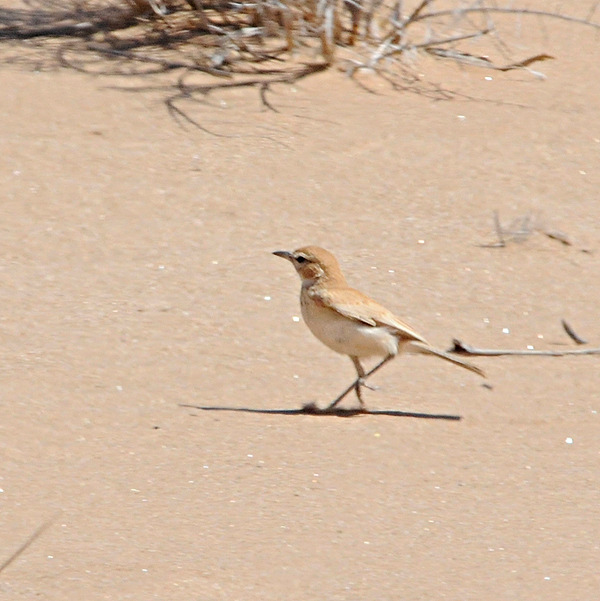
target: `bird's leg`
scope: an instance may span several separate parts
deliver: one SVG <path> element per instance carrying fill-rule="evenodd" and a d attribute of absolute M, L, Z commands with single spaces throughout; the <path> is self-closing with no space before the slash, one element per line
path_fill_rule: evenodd
<path fill-rule="evenodd" d="M 363 376 L 363 380 L 369 377 L 378 370 L 389 361 L 394 358 L 394 355 L 389 355 L 385 358 L 378 364 L 369 371 Z"/>
<path fill-rule="evenodd" d="M 351 356 L 359 377 L 332 402 L 324 411 L 330 411 L 354 389 L 359 399 L 362 408 L 365 407 L 360 394 L 360 386 L 365 384 L 365 380 L 393 358 L 394 355 L 389 355 L 369 371 L 365 373 L 357 358 Z"/>
<path fill-rule="evenodd" d="M 359 386 L 363 386 L 373 391 L 378 390 L 379 387 L 375 385 L 369 384 L 364 380 L 366 376 L 363 368 L 358 358 L 354 356 L 350 356 L 351 360 L 352 360 L 358 375 L 358 379 L 355 384 Z"/>
<path fill-rule="evenodd" d="M 362 409 L 366 408 L 364 402 L 362 398 L 361 390 L 361 386 L 365 385 L 364 380 L 365 373 L 363 368 L 357 356 L 350 356 L 351 359 L 355 367 L 358 377 L 354 384 L 354 389 Z"/>
<path fill-rule="evenodd" d="M 361 389 L 363 386 L 369 389 L 374 391 L 378 389 L 378 387 L 374 385 L 368 384 L 365 380 L 365 374 L 364 369 L 358 358 L 359 357 L 351 356 L 351 360 L 352 360 L 356 370 L 358 377 L 354 384 L 356 394 L 358 398 L 361 408 L 365 410 L 365 404 L 362 398 Z"/>

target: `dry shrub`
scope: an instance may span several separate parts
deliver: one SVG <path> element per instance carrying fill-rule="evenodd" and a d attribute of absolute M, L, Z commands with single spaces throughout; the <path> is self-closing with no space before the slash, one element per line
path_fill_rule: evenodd
<path fill-rule="evenodd" d="M 595 19 L 600 0 L 573 3 L 577 10 L 571 14 L 547 8 L 548 2 L 512 1 L 503 6 L 496 0 L 126 0 L 74 0 L 70 2 L 54 0 L 26 0 L 26 10 L 0 9 L 0 41 L 20 45 L 13 59 L 23 60 L 23 44 L 54 50 L 57 64 L 91 72 L 109 74 L 152 74 L 176 70 L 182 73 L 178 83 L 180 93 L 185 95 L 229 86 L 256 85 L 263 91 L 270 83 L 295 79 L 335 65 L 351 75 L 367 69 L 394 81 L 414 82 L 418 79 L 410 67 L 421 53 L 499 70 L 528 69 L 534 63 L 551 57 L 544 53 L 515 60 L 510 57 L 509 46 L 503 44 L 497 22 L 509 18 L 544 17 L 568 21 L 578 25 L 600 29 Z M 498 46 L 503 62 L 497 65 L 475 48 L 483 39 Z M 209 74 L 200 84 L 186 85 L 188 73 Z"/>

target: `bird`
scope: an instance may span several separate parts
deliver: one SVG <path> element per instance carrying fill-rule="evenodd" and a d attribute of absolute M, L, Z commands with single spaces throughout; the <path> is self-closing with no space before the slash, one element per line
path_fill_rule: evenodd
<path fill-rule="evenodd" d="M 485 377 L 483 369 L 431 346 L 427 340 L 386 308 L 365 294 L 349 286 L 337 260 L 332 253 L 318 246 L 305 246 L 293 251 L 276 251 L 272 253 L 291 262 L 301 279 L 300 303 L 303 319 L 314 336 L 333 351 L 350 357 L 358 378 L 326 407 L 325 412 L 331 411 L 354 389 L 362 412 L 367 412 L 362 393 L 362 387 L 372 388 L 365 380 L 402 351 L 410 351 L 438 357 Z M 383 358 L 367 373 L 360 361 L 372 357 Z"/>

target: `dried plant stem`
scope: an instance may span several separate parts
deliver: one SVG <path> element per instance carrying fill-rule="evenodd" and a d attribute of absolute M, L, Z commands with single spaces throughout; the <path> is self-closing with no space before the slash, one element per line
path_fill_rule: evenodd
<path fill-rule="evenodd" d="M 45 530 L 53 523 L 57 516 L 55 516 L 44 523 L 35 530 L 1 565 L 0 563 L 0 573 L 2 572 L 20 556 L 36 539 L 40 537 Z"/>
<path fill-rule="evenodd" d="M 453 339 L 453 346 L 447 351 L 452 353 L 473 356 L 499 356 L 508 355 L 541 356 L 556 356 L 579 355 L 593 355 L 600 354 L 600 347 L 596 348 L 561 350 L 511 349 L 490 349 L 478 348 L 467 344 L 459 340 Z"/>
<path fill-rule="evenodd" d="M 464 15 L 477 13 L 484 14 L 502 14 L 515 15 L 536 16 L 557 19 L 581 25 L 589 26 L 600 30 L 600 23 L 596 23 L 591 20 L 596 8 L 590 12 L 586 18 L 582 18 L 574 17 L 560 13 L 550 11 L 511 7 L 483 6 L 485 7 L 466 7 L 459 10 Z M 415 21 L 436 18 L 442 18 L 454 16 L 457 11 L 451 10 L 441 10 L 433 12 L 419 15 Z"/>

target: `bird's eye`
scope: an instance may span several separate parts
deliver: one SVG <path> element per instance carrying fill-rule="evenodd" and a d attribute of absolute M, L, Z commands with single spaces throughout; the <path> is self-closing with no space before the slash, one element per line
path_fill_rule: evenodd
<path fill-rule="evenodd" d="M 297 257 L 296 256 L 296 261 L 301 264 L 307 262 L 307 258 L 301 255 Z"/>

